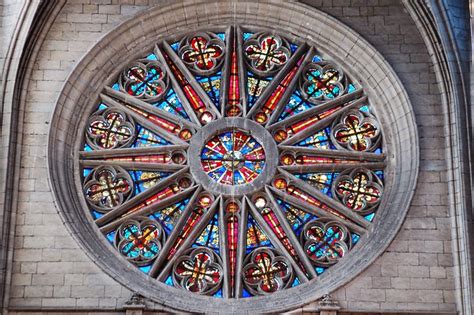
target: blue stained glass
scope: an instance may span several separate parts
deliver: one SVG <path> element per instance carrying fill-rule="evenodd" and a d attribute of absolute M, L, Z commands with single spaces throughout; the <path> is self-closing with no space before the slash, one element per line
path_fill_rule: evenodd
<path fill-rule="evenodd" d="M 145 266 L 139 267 L 140 270 L 146 274 L 148 274 L 151 269 L 151 265 L 147 265 L 149 266 Z"/>
<path fill-rule="evenodd" d="M 339 174 L 340 173 L 304 173 L 300 174 L 295 174 L 295 176 L 307 182 L 325 194 L 331 197 L 332 197 L 332 194 L 331 187 L 334 180 Z"/>
<path fill-rule="evenodd" d="M 216 33 L 216 35 L 224 41 L 225 41 L 225 33 Z"/>
<path fill-rule="evenodd" d="M 83 170 L 83 174 L 84 178 L 88 176 L 92 171 L 92 168 L 84 168 Z"/>
<path fill-rule="evenodd" d="M 298 278 L 296 276 L 291 286 L 292 287 L 294 287 L 300 284 L 300 282 Z"/>
<path fill-rule="evenodd" d="M 351 93 L 355 91 L 356 89 L 355 87 L 352 83 L 348 85 L 348 93 Z"/>
<path fill-rule="evenodd" d="M 334 145 L 330 139 L 331 128 L 329 127 L 328 127 L 321 130 L 298 143 L 296 144 L 297 146 L 312 147 L 319 149 L 330 150 L 336 149 Z"/>
<path fill-rule="evenodd" d="M 174 42 L 176 43 L 173 43 L 170 45 L 174 51 L 178 52 L 179 48 L 179 42 Z"/>
<path fill-rule="evenodd" d="M 377 175 L 377 177 L 383 182 L 384 180 L 384 175 L 383 171 L 379 171 L 381 170 L 373 172 Z"/>
<path fill-rule="evenodd" d="M 106 235 L 106 236 L 108 240 L 111 244 L 114 244 L 115 238 L 115 236 L 116 232 L 114 231 L 111 232 Z"/>
<path fill-rule="evenodd" d="M 375 214 L 376 213 L 372 213 L 363 217 L 365 218 L 365 219 L 371 222 L 373 221 Z"/>
<path fill-rule="evenodd" d="M 157 184 L 160 180 L 167 177 L 173 173 L 159 172 L 152 172 L 146 171 L 134 170 L 129 172 L 131 177 L 134 182 L 135 190 L 135 194 L 138 194 Z"/>
<path fill-rule="evenodd" d="M 177 222 L 181 217 L 184 210 L 190 199 L 188 198 L 160 210 L 150 215 L 149 217 L 158 221 L 161 223 L 165 231 L 166 235 L 170 235 L 175 226 Z"/>
<path fill-rule="evenodd" d="M 92 210 L 91 213 L 92 211 L 92 215 L 94 219 L 94 220 L 98 219 L 103 216 L 103 214 L 99 212 Z"/>
<path fill-rule="evenodd" d="M 322 58 L 318 55 L 314 55 L 312 59 L 312 62 L 317 63 L 322 61 Z"/>
<path fill-rule="evenodd" d="M 113 89 L 119 91 L 120 89 L 120 87 L 118 83 L 115 83 L 112 87 Z"/>
<path fill-rule="evenodd" d="M 214 297 L 222 298 L 223 297 L 222 293 L 222 289 L 218 290 L 214 295 Z"/>
<path fill-rule="evenodd" d="M 307 110 L 313 107 L 314 105 L 308 102 L 304 101 L 299 91 L 295 89 L 295 91 L 291 96 L 288 102 L 283 109 L 278 119 L 278 121 L 284 120 L 285 118 L 298 114 Z"/>
<path fill-rule="evenodd" d="M 245 298 L 252 297 L 252 296 L 247 290 L 243 289 L 242 292 L 242 297 Z"/>
<path fill-rule="evenodd" d="M 194 245 L 207 247 L 213 250 L 217 253 L 219 253 L 219 223 L 218 214 L 216 214 L 211 220 L 206 227 L 199 237 L 196 240 Z"/>
<path fill-rule="evenodd" d="M 243 34 L 243 39 L 246 40 L 250 38 L 252 35 L 253 37 L 253 33 L 245 32 Z"/>
<path fill-rule="evenodd" d="M 156 55 L 153 53 L 149 55 L 146 57 L 146 58 L 150 60 L 158 60 Z"/>
<path fill-rule="evenodd" d="M 91 147 L 87 144 L 85 144 L 84 147 L 84 151 L 91 152 L 89 151 L 93 151 Z"/>
<path fill-rule="evenodd" d="M 141 125 L 137 124 L 136 127 L 137 138 L 132 147 L 152 147 L 157 146 L 168 145 L 171 143 L 170 142 L 144 128 Z"/>
<path fill-rule="evenodd" d="M 234 182 L 238 184 L 244 184 L 245 182 L 245 180 L 242 175 L 239 171 L 235 171 L 234 174 Z"/>
<path fill-rule="evenodd" d="M 98 108 L 98 110 L 103 110 L 108 108 L 108 106 L 102 103 L 101 103 Z"/>
<path fill-rule="evenodd" d="M 165 283 L 170 286 L 174 286 L 173 281 L 171 276 L 170 276 L 166 279 Z"/>
<path fill-rule="evenodd" d="M 299 237 L 302 231 L 303 227 L 306 223 L 317 219 L 317 216 L 310 213 L 304 211 L 289 204 L 285 202 L 280 199 L 277 199 L 277 202 L 282 210 L 286 218 L 292 229 L 297 237 Z"/>
<path fill-rule="evenodd" d="M 353 245 L 354 245 L 359 241 L 360 237 L 358 234 L 352 233 L 351 232 L 351 236 Z"/>
<path fill-rule="evenodd" d="M 164 100 L 161 101 L 153 104 L 156 107 L 169 113 L 173 114 L 177 116 L 185 119 L 190 120 L 190 119 L 177 95 L 174 90 L 170 88 Z"/>
<path fill-rule="evenodd" d="M 298 45 L 294 44 L 292 44 L 290 45 L 291 49 L 292 54 L 293 53 L 298 49 Z"/>
<path fill-rule="evenodd" d="M 378 154 L 382 154 L 383 152 L 382 147 L 377 148 L 375 151 L 374 149 L 374 153 Z"/>
<path fill-rule="evenodd" d="M 220 99 L 219 101 L 221 82 L 221 72 L 218 72 L 216 75 L 209 77 L 196 76 L 196 79 L 200 84 L 205 92 L 207 93 L 214 104 L 219 110 L 220 106 Z"/>
<path fill-rule="evenodd" d="M 265 246 L 274 248 L 266 234 L 262 230 L 252 216 L 249 214 L 247 223 L 246 254 L 250 253 L 254 249 Z"/>
<path fill-rule="evenodd" d="M 359 110 L 364 112 L 366 113 L 370 113 L 370 111 L 368 105 L 365 105 L 361 107 L 360 106 Z"/>
<path fill-rule="evenodd" d="M 320 267 L 316 267 L 315 270 L 318 275 L 322 274 L 326 269 L 327 268 Z"/>

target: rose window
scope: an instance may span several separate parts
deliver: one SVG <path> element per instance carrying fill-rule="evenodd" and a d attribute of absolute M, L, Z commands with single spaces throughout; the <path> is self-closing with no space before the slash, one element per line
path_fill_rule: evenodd
<path fill-rule="evenodd" d="M 318 48 L 271 33 L 252 32 L 235 27 L 223 32 L 203 32 L 157 43 L 155 48 L 117 71 L 111 83 L 104 87 L 82 133 L 79 167 L 84 198 L 88 214 L 119 258 L 134 266 L 153 280 L 178 289 L 219 298 L 251 298 L 293 288 L 319 278 L 358 249 L 361 241 L 378 218 L 379 207 L 384 199 L 386 156 L 382 128 L 363 87 Z"/>

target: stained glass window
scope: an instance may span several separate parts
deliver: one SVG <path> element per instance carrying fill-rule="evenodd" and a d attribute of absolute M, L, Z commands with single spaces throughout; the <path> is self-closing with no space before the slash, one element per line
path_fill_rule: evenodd
<path fill-rule="evenodd" d="M 359 240 L 371 228 L 384 195 L 384 171 L 386 167 L 382 128 L 362 87 L 317 48 L 275 34 L 232 27 L 223 32 L 198 32 L 170 42 L 164 41 L 122 70 L 110 86 L 105 87 L 87 122 L 80 158 L 83 193 L 91 216 L 100 231 L 123 259 L 157 281 L 184 290 L 217 298 L 250 298 L 287 289 L 318 278 L 358 247 Z"/>

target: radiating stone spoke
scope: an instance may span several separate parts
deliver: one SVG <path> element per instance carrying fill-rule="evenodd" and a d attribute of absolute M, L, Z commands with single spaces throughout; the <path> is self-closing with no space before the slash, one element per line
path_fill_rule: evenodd
<path fill-rule="evenodd" d="M 383 153 L 361 152 L 357 152 L 345 150 L 324 150 L 313 148 L 298 146 L 293 146 L 279 145 L 278 148 L 281 153 L 286 152 L 292 152 L 298 155 L 302 155 L 307 154 L 316 156 L 346 160 L 365 162 L 383 162 L 387 156 Z"/>
<path fill-rule="evenodd" d="M 157 210 L 162 209 L 177 203 L 183 200 L 188 197 L 192 194 L 196 194 L 198 187 L 197 185 L 187 189 L 180 193 L 152 204 L 132 213 L 124 215 L 109 223 L 101 227 L 100 230 L 102 233 L 106 234 L 114 230 L 124 222 L 130 219 L 140 216 L 147 216 L 152 213 L 156 212 Z"/>
<path fill-rule="evenodd" d="M 204 229 L 214 215 L 215 215 L 219 208 L 221 198 L 220 196 L 214 199 L 213 203 L 209 206 L 208 210 L 199 217 L 193 226 L 188 229 L 187 228 L 186 224 L 189 224 L 190 217 L 194 215 L 193 208 L 197 206 L 196 204 L 197 200 L 193 203 L 190 202 L 191 206 L 186 209 L 181 220 L 179 221 L 165 246 L 150 270 L 150 275 L 163 282 L 172 268 L 173 264 L 183 251 L 190 247 L 194 241 Z"/>
<path fill-rule="evenodd" d="M 247 114 L 247 118 L 253 119 L 258 122 L 256 115 L 258 113 L 263 113 L 266 117 L 265 121 L 260 122 L 264 125 L 268 122 L 270 117 L 281 103 L 282 103 L 291 95 L 294 85 L 297 80 L 303 66 L 304 53 L 307 49 L 305 44 L 303 44 L 296 51 L 291 58 L 275 76 L 272 81 L 264 90 L 250 110 Z M 287 79 L 291 82 L 282 82 Z M 282 83 L 287 85 L 282 87 Z"/>
<path fill-rule="evenodd" d="M 200 126 L 188 120 L 176 115 L 172 114 L 154 106 L 144 101 L 122 92 L 109 87 L 105 87 L 103 92 L 107 95 L 120 101 L 126 104 L 128 104 L 138 109 L 142 110 L 178 124 L 181 126 L 184 126 L 188 128 L 195 129 L 199 128 Z"/>
<path fill-rule="evenodd" d="M 275 214 L 278 218 L 280 222 L 282 227 L 290 240 L 296 251 L 298 255 L 299 259 L 304 266 L 306 273 L 310 278 L 314 278 L 317 276 L 309 260 L 305 254 L 303 249 L 300 244 L 297 238 L 288 222 L 279 205 L 277 201 L 275 196 L 269 188 L 269 186 L 265 186 L 265 191 L 272 205 Z"/>
<path fill-rule="evenodd" d="M 310 204 L 298 198 L 291 195 L 286 192 L 279 190 L 269 185 L 268 188 L 272 193 L 273 195 L 277 197 L 281 200 L 305 211 L 319 217 L 323 217 L 338 221 L 344 224 L 350 228 L 350 229 L 359 234 L 363 234 L 367 229 L 355 223 L 350 220 L 344 219 L 332 213 Z"/>
<path fill-rule="evenodd" d="M 306 199 L 305 202 L 313 206 L 324 210 L 328 213 L 337 214 L 335 215 L 341 217 L 356 223 L 362 227 L 367 228 L 371 226 L 371 223 L 355 212 L 329 197 L 306 182 L 298 178 L 284 170 L 280 166 L 279 171 L 280 173 L 291 181 L 291 185 L 296 188 L 293 189 L 303 192 L 307 196 L 313 198 L 321 203 L 321 205 L 317 205 L 310 202 L 306 197 L 300 200 Z"/>
<path fill-rule="evenodd" d="M 243 197 L 249 207 L 249 211 L 271 241 L 292 263 L 292 265 L 301 282 L 308 282 L 308 276 L 305 266 L 298 263 L 301 259 L 299 256 L 295 257 L 296 252 L 294 243 L 289 238 L 289 233 L 282 227 L 283 222 L 275 214 L 276 210 L 267 206 L 265 209 L 258 209 L 256 205 L 247 197 Z M 266 213 L 262 215 L 262 211 L 266 211 Z M 269 204 L 271 202 L 267 196 Z M 268 218 L 263 218 L 265 214 Z M 274 224 L 273 228 L 270 224 Z M 277 235 L 277 231 L 281 235 Z M 275 228 L 276 232 L 274 232 Z"/>
<path fill-rule="evenodd" d="M 292 94 L 297 86 L 300 77 L 305 65 L 310 62 L 314 54 L 314 49 L 311 47 L 306 53 L 303 60 L 301 64 L 297 70 L 295 75 L 284 92 L 284 95 L 282 96 L 275 109 L 272 113 L 266 125 L 269 126 L 273 124 L 277 120 L 283 109 L 286 105 Z"/>
<path fill-rule="evenodd" d="M 80 160 L 81 165 L 84 167 L 95 167 L 103 165 L 120 166 L 126 169 L 131 170 L 155 171 L 160 172 L 178 171 L 188 167 L 187 166 L 174 164 L 156 163 L 120 161 L 115 161 L 93 160 Z"/>
<path fill-rule="evenodd" d="M 185 168 L 171 175 L 163 180 L 159 182 L 154 186 L 128 200 L 121 205 L 114 209 L 110 211 L 95 221 L 99 226 L 101 226 L 111 221 L 129 211 L 157 193 L 161 190 L 169 185 L 173 184 L 176 179 L 185 174 L 189 171 L 189 167 L 185 167 Z"/>
<path fill-rule="evenodd" d="M 322 111 L 323 106 L 319 106 L 303 112 L 304 115 L 300 116 L 299 115 L 293 116 L 298 118 L 297 122 L 299 123 L 302 121 L 305 123 L 309 122 L 308 119 L 312 119 L 311 123 L 308 124 L 298 132 L 294 132 L 295 128 L 295 125 L 291 125 L 289 131 L 293 132 L 293 135 L 281 142 L 281 145 L 293 145 L 329 125 L 338 115 L 347 110 L 360 107 L 367 102 L 367 97 L 362 97 L 349 103 L 337 102 L 326 110 Z M 279 127 L 275 123 L 270 129 Z M 338 98 L 334 101 L 340 100 Z"/>
<path fill-rule="evenodd" d="M 324 150 L 298 146 L 289 146 L 279 145 L 280 154 L 279 159 L 283 169 L 293 173 L 308 173 L 322 171 L 341 171 L 346 169 L 360 167 L 375 170 L 382 170 L 386 167 L 385 159 L 385 155 L 371 152 L 356 152 L 345 150 Z"/>
<path fill-rule="evenodd" d="M 180 95 L 183 97 L 182 101 L 187 100 L 188 105 L 187 108 L 191 109 L 201 125 L 205 125 L 211 121 L 222 117 L 222 115 L 204 90 L 173 50 L 166 42 L 163 42 L 163 51 L 160 50 L 159 53 L 166 62 L 170 74 L 180 91 Z M 207 113 L 212 113 L 213 118 L 207 118 L 203 116 Z"/>
<path fill-rule="evenodd" d="M 135 157 L 155 155 L 164 154 L 171 154 L 175 152 L 181 151 L 185 151 L 189 145 L 185 144 L 186 145 L 169 145 L 153 147 L 138 147 L 119 149 L 108 149 L 88 151 L 79 151 L 79 158 L 84 159 L 109 159 L 127 157 Z"/>
<path fill-rule="evenodd" d="M 336 99 L 314 107 L 307 110 L 301 113 L 288 117 L 281 121 L 276 122 L 268 126 L 268 130 L 278 136 L 275 136 L 275 140 L 279 143 L 285 145 L 292 145 L 309 136 L 313 133 L 325 127 L 331 123 L 333 119 L 339 115 L 343 111 L 361 106 L 367 102 L 367 97 L 362 95 L 362 90 L 360 89 Z"/>
<path fill-rule="evenodd" d="M 158 126 L 125 105 L 104 94 L 101 94 L 102 101 L 107 105 L 111 107 L 119 108 L 126 113 L 132 117 L 136 121 L 146 128 L 155 133 L 161 136 L 169 141 L 174 144 L 181 145 L 187 144 L 186 142 L 168 131 Z"/>

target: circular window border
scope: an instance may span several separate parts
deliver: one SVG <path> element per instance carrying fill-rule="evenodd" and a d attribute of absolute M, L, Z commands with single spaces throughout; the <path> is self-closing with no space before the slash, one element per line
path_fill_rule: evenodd
<path fill-rule="evenodd" d="M 233 311 L 272 312 L 293 309 L 316 300 L 326 293 L 331 292 L 351 280 L 371 264 L 388 246 L 400 228 L 403 222 L 415 189 L 419 162 L 418 139 L 413 111 L 408 96 L 393 69 L 374 48 L 352 30 L 332 17 L 315 9 L 299 3 L 230 1 L 198 2 L 185 1 L 181 3 L 151 9 L 132 18 L 118 26 L 100 40 L 77 65 L 66 81 L 60 94 L 52 118 L 48 148 L 48 162 L 50 182 L 61 217 L 72 234 L 93 261 L 112 277 L 125 286 L 159 303 L 179 310 L 194 311 Z M 288 36 L 306 41 L 328 55 L 355 80 L 361 83 L 372 104 L 384 130 L 384 146 L 389 148 L 388 165 L 386 171 L 385 196 L 379 210 L 377 218 L 369 231 L 361 240 L 358 248 L 316 280 L 295 287 L 272 295 L 247 299 L 220 299 L 197 295 L 170 287 L 149 277 L 130 264 L 125 263 L 118 253 L 114 252 L 88 216 L 83 215 L 87 206 L 78 192 L 82 190 L 78 176 L 78 141 L 83 139 L 81 124 L 97 101 L 104 82 L 108 82 L 133 59 L 139 58 L 157 42 L 166 38 L 177 38 L 191 30 L 210 29 L 229 24 L 246 25 L 264 30 L 275 29 L 284 34 L 300 34 Z"/>

